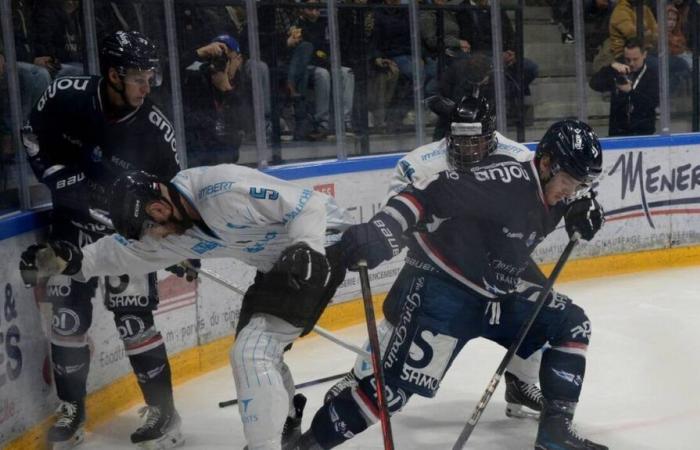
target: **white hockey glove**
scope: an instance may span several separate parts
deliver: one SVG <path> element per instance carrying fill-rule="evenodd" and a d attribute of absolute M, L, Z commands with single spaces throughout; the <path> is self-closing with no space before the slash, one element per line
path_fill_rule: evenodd
<path fill-rule="evenodd" d="M 22 253 L 19 265 L 20 273 L 26 287 L 36 286 L 41 280 L 57 274 L 73 275 L 79 272 L 82 266 L 83 255 L 80 249 L 73 244 L 67 241 L 53 241 L 46 244 L 35 244 L 30 246 Z"/>

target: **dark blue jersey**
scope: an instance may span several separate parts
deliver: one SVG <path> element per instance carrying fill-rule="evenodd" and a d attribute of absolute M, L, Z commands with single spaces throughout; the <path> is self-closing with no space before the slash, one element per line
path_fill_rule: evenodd
<path fill-rule="evenodd" d="M 37 178 L 51 189 L 54 208 L 70 216 L 84 217 L 89 207 L 106 209 L 109 189 L 114 179 L 125 170 L 138 169 L 169 179 L 180 170 L 175 147 L 174 128 L 163 112 L 147 99 L 139 108 L 117 118 L 110 119 L 104 109 L 106 93 L 102 85 L 103 79 L 97 76 L 59 78 L 48 88 L 33 109 L 30 118 L 31 129 L 23 136 L 30 164 Z"/>
<path fill-rule="evenodd" d="M 389 200 L 383 211 L 397 220 L 408 235 L 409 254 L 406 263 L 429 270 L 437 271 L 460 282 L 483 297 L 494 298 L 513 290 L 531 261 L 530 255 L 538 243 L 553 230 L 563 215 L 564 205 L 551 208 L 546 205 L 534 162 L 518 162 L 507 156 L 493 155 L 473 166 L 469 173 L 443 172 L 429 182 L 409 187 Z"/>

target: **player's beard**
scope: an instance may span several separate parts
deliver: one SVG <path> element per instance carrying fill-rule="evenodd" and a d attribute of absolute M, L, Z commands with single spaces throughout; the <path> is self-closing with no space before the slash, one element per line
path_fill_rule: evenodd
<path fill-rule="evenodd" d="M 184 234 L 187 230 L 193 226 L 192 221 L 183 220 L 171 218 L 165 222 L 154 224 L 146 230 L 147 234 L 156 238 L 164 238 L 172 234 L 179 235 Z"/>

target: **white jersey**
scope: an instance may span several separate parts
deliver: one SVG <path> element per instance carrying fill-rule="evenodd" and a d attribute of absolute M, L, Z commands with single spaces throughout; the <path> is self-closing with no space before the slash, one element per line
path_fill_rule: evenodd
<path fill-rule="evenodd" d="M 190 259 L 233 257 L 266 273 L 271 269 L 284 249 L 296 243 L 304 242 L 317 251 L 325 254 L 325 247 L 340 238 L 340 233 L 353 223 L 351 216 L 337 205 L 332 197 L 271 176 L 254 169 L 230 164 L 208 167 L 199 167 L 181 171 L 171 181 L 177 190 L 191 203 L 213 235 L 195 225 L 183 234 L 157 238 L 148 235 L 139 240 L 129 241 L 117 234 L 107 236 L 83 248 L 82 276 L 88 278 L 93 276 L 148 273 Z"/>
<path fill-rule="evenodd" d="M 439 173 L 449 169 L 447 158 L 447 138 L 442 139 L 419 147 L 408 153 L 398 161 L 395 171 L 390 182 L 389 191 L 389 197 L 394 195 L 401 191 L 409 184 L 419 183 L 428 179 Z M 528 161 L 534 157 L 534 152 L 532 152 L 524 145 L 507 138 L 498 132 L 494 132 L 497 143 L 497 147 L 492 154 L 506 155 L 510 156 L 516 160 L 522 162 Z"/>

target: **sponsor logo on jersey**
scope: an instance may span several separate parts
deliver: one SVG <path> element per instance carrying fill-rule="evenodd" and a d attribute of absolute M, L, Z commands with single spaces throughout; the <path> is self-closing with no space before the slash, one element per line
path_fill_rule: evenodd
<path fill-rule="evenodd" d="M 66 297 L 70 296 L 71 292 L 71 288 L 70 284 L 51 284 L 47 286 L 47 295 L 50 297 Z"/>
<path fill-rule="evenodd" d="M 519 163 L 512 161 L 505 161 L 482 167 L 473 168 L 472 171 L 477 181 L 500 181 L 504 183 L 509 183 L 516 179 L 523 179 L 527 181 L 531 181 L 529 175 Z"/>
<path fill-rule="evenodd" d="M 419 277 L 414 291 L 407 295 L 405 304 L 403 306 L 402 313 L 399 322 L 394 331 L 384 363 L 385 368 L 390 368 L 398 361 L 399 351 L 408 337 L 409 329 L 413 315 L 413 311 L 421 305 L 422 300 L 420 292 L 418 292 L 423 285 L 423 278 Z"/>
<path fill-rule="evenodd" d="M 399 163 L 400 169 L 404 176 L 408 181 L 412 183 L 414 181 L 413 176 L 415 172 L 415 170 L 408 161 L 404 160 L 400 160 Z"/>
<path fill-rule="evenodd" d="M 85 179 L 84 173 L 80 172 L 81 173 L 57 180 L 55 185 L 56 189 L 62 189 L 76 184 L 80 182 Z"/>
<path fill-rule="evenodd" d="M 103 154 L 102 150 L 100 146 L 96 146 L 92 151 L 91 156 L 91 160 L 94 162 L 98 162 L 102 161 L 103 155 Z"/>
<path fill-rule="evenodd" d="M 570 373 L 563 370 L 559 370 L 551 368 L 555 375 L 564 380 L 577 386 L 581 386 L 583 380 L 581 376 L 577 374 Z"/>
<path fill-rule="evenodd" d="M 217 242 L 205 240 L 202 240 L 192 247 L 191 250 L 200 255 L 215 249 L 223 246 Z"/>
<path fill-rule="evenodd" d="M 147 296 L 141 295 L 116 295 L 110 297 L 108 301 L 108 307 L 111 308 L 139 307 L 145 307 L 149 305 L 149 300 Z"/>
<path fill-rule="evenodd" d="M 266 235 L 260 240 L 256 242 L 252 245 L 245 248 L 244 247 L 244 251 L 251 253 L 257 253 L 265 249 L 268 243 L 273 240 L 278 236 L 278 233 L 274 231 L 266 232 Z"/>
<path fill-rule="evenodd" d="M 52 331 L 63 336 L 70 336 L 76 333 L 80 326 L 80 319 L 77 313 L 71 309 L 63 308 L 59 308 L 54 314 L 52 320 Z"/>
<path fill-rule="evenodd" d="M 592 332 L 591 325 L 590 321 L 586 321 L 581 325 L 579 325 L 571 329 L 572 334 L 572 338 L 576 338 L 580 336 L 586 339 L 589 339 Z"/>
<path fill-rule="evenodd" d="M 247 225 L 241 225 L 230 223 L 226 223 L 226 226 L 231 229 L 242 229 L 251 228 Z"/>
<path fill-rule="evenodd" d="M 45 106 L 48 99 L 55 97 L 59 90 L 60 91 L 71 89 L 79 91 L 86 91 L 90 78 L 88 77 L 82 78 L 70 78 L 60 78 L 48 87 L 37 103 L 37 110 L 42 111 Z"/>
<path fill-rule="evenodd" d="M 252 403 L 253 399 L 241 399 L 241 403 L 243 406 L 243 413 L 241 419 L 244 424 L 248 424 L 256 422 L 259 420 L 257 415 L 252 414 L 248 414 L 249 405 Z"/>
<path fill-rule="evenodd" d="M 165 141 L 170 145 L 171 149 L 174 153 L 177 161 L 176 145 L 175 134 L 173 127 L 162 112 L 156 107 L 152 105 L 152 111 L 148 114 L 149 120 L 160 130 L 164 132 L 163 136 Z"/>
<path fill-rule="evenodd" d="M 207 197 L 213 197 L 222 194 L 231 190 L 236 182 L 230 181 L 224 181 L 208 185 L 199 190 L 197 197 L 200 201 L 201 200 Z"/>
<path fill-rule="evenodd" d="M 313 194 L 313 191 L 308 189 L 303 189 L 301 193 L 296 205 L 293 210 L 288 212 L 284 214 L 283 223 L 286 224 L 290 221 L 297 217 L 299 213 L 303 210 L 306 204 Z"/>
<path fill-rule="evenodd" d="M 434 159 L 443 155 L 446 154 L 446 147 L 441 146 L 427 153 L 421 155 L 421 159 L 422 161 L 426 161 Z"/>
<path fill-rule="evenodd" d="M 400 377 L 403 381 L 434 391 L 438 389 L 440 382 L 458 342 L 456 338 L 424 329 L 414 337 L 409 350 L 408 357 L 403 367 Z"/>
<path fill-rule="evenodd" d="M 279 194 L 276 190 L 264 188 L 251 187 L 249 191 L 251 196 L 251 197 L 262 200 L 267 199 L 272 200 L 276 200 L 279 198 Z"/>
<path fill-rule="evenodd" d="M 114 155 L 111 158 L 111 162 L 120 167 L 128 170 L 132 168 L 132 164 L 129 162 Z"/>
<path fill-rule="evenodd" d="M 134 338 L 142 335 L 147 328 L 147 327 L 143 319 L 135 315 L 124 315 L 119 318 L 120 324 L 116 327 L 119 333 L 120 339 Z M 145 305 L 138 305 L 141 306 L 148 306 L 148 298 L 141 296 L 146 299 Z"/>

